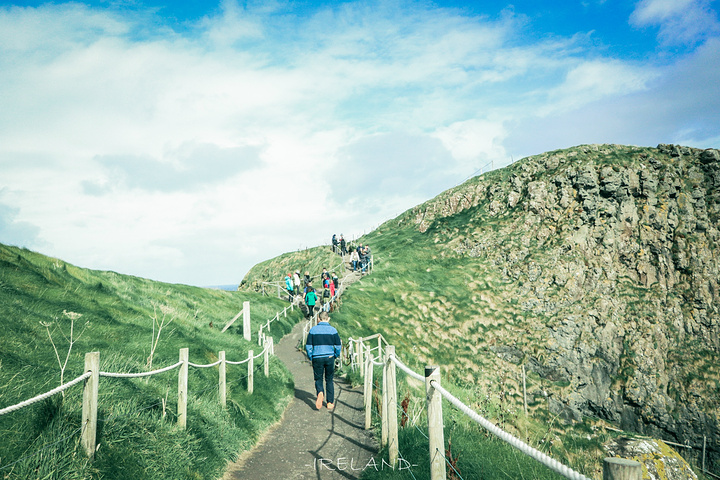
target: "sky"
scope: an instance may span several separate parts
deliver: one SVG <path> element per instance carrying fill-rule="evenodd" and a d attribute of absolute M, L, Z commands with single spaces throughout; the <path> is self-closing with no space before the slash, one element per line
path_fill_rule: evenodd
<path fill-rule="evenodd" d="M 254 264 L 283 253 L 329 243 L 333 233 L 350 240 L 471 177 L 531 155 L 582 144 L 608 143 L 649 146 L 671 142 L 698 148 L 720 148 L 720 24 L 717 0 L 447 1 L 261 1 L 103 0 L 82 2 L 0 2 L 0 243 L 24 247 L 87 268 L 107 270 L 168 282 L 202 286 L 237 284 Z"/>

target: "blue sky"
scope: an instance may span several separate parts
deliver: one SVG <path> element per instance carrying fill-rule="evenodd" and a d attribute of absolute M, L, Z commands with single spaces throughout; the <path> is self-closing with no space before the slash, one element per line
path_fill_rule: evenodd
<path fill-rule="evenodd" d="M 0 242 L 27 247 L 88 268 L 108 269 L 158 280 L 199 285 L 236 284 L 253 264 L 281 253 L 328 242 L 334 232 L 352 238 L 490 167 L 498 168 L 522 157 L 590 142 L 647 145 L 678 143 L 700 148 L 720 147 L 720 25 L 717 2 L 706 0 L 637 0 L 433 2 L 408 1 L 320 2 L 174 2 L 125 0 L 84 2 L 0 2 Z"/>

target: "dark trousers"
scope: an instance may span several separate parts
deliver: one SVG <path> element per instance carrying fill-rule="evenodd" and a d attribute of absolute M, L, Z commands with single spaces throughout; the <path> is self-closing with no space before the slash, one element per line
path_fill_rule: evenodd
<path fill-rule="evenodd" d="M 325 357 L 323 358 L 313 358 L 312 363 L 315 383 L 316 393 L 324 392 L 327 403 L 334 403 L 335 398 L 334 386 L 333 382 L 335 361 L 333 357 Z"/>

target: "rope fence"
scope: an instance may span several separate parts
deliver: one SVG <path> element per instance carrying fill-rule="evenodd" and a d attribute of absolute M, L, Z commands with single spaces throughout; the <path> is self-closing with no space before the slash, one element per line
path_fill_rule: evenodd
<path fill-rule="evenodd" d="M 571 480 L 590 480 L 589 478 L 573 470 L 548 456 L 501 429 L 483 417 L 479 415 L 446 390 L 435 381 L 430 381 L 431 385 L 440 392 L 442 396 L 462 412 L 491 433 L 502 440 L 516 448 L 526 455 L 532 458 L 558 473 Z"/>
<path fill-rule="evenodd" d="M 358 369 L 364 380 L 365 429 L 370 429 L 372 425 L 371 419 L 373 410 L 373 383 L 374 367 L 383 367 L 383 372 L 380 413 L 381 421 L 381 447 L 388 447 L 389 464 L 395 466 L 398 461 L 407 462 L 400 453 L 398 442 L 398 408 L 395 366 L 412 378 L 425 384 L 428 425 L 427 435 L 413 420 L 413 426 L 429 441 L 430 475 L 431 480 L 445 480 L 448 471 L 452 470 L 452 476 L 462 478 L 446 455 L 443 429 L 442 402 L 443 398 L 465 415 L 498 438 L 512 446 L 522 453 L 564 477 L 573 480 L 591 480 L 584 475 L 561 463 L 510 434 L 478 414 L 441 386 L 439 368 L 434 366 L 427 366 L 424 376 L 412 370 L 396 356 L 394 346 L 388 345 L 380 333 L 360 339 L 349 339 L 349 353 L 353 370 Z M 607 457 L 604 461 L 604 478 L 609 480 L 630 479 L 640 479 L 642 474 L 641 464 L 631 460 Z M 377 346 L 370 347 L 369 343 L 377 338 Z M 406 415 L 403 409 L 400 415 Z"/>
<path fill-rule="evenodd" d="M 100 377 L 129 379 L 153 376 L 179 368 L 178 381 L 178 409 L 177 420 L 179 428 L 186 428 L 187 403 L 188 368 L 207 368 L 218 367 L 219 373 L 218 391 L 222 407 L 226 406 L 227 383 L 226 378 L 226 366 L 248 364 L 248 373 L 230 382 L 231 386 L 247 379 L 247 392 L 253 394 L 255 360 L 264 356 L 264 375 L 269 376 L 269 355 L 274 353 L 274 342 L 273 337 L 266 335 L 264 330 L 270 331 L 272 323 L 294 311 L 295 303 L 293 302 L 261 325 L 257 341 L 264 349 L 256 355 L 251 349 L 246 359 L 239 361 L 226 360 L 224 351 L 219 352 L 219 359 L 213 363 L 201 364 L 190 362 L 188 358 L 188 348 L 180 349 L 180 360 L 176 363 L 153 371 L 132 373 L 99 371 L 99 352 L 88 353 L 85 357 L 85 373 L 67 383 L 17 404 L 0 409 L 0 416 L 20 410 L 71 388 L 81 382 L 85 382 L 83 391 L 82 426 L 64 437 L 6 465 L 0 467 L 0 471 L 6 470 L 29 458 L 36 456 L 81 432 L 81 442 L 88 457 L 92 460 L 96 449 L 97 413 L 99 390 L 98 385 Z M 224 326 L 223 333 L 237 320 L 243 315 L 243 333 L 246 340 L 250 340 L 250 302 L 243 302 L 243 309 Z M 344 286 L 345 276 L 341 281 L 337 292 L 323 308 L 327 308 L 336 301 Z M 140 410 L 154 408 L 166 404 L 164 400 Z M 278 287 L 278 296 L 281 297 L 281 285 L 264 282 L 263 285 L 270 285 Z M 334 269 L 339 271 L 345 264 L 345 256 Z M 309 323 L 317 323 L 317 311 L 311 318 Z M 99 421 L 106 422 L 115 416 L 110 416 Z M 209 387 L 200 392 L 205 392 L 215 387 Z"/>
<path fill-rule="evenodd" d="M 180 428 L 186 429 L 188 387 L 188 367 L 203 368 L 219 367 L 218 390 L 221 406 L 226 407 L 227 384 L 226 377 L 226 364 L 237 365 L 248 364 L 248 373 L 242 378 L 247 380 L 247 392 L 252 395 L 254 387 L 254 360 L 264 356 L 264 376 L 269 377 L 269 354 L 274 351 L 274 342 L 272 337 L 267 337 L 263 350 L 257 354 L 249 349 L 247 358 L 241 361 L 226 361 L 224 351 L 219 352 L 219 360 L 209 364 L 198 364 L 190 362 L 188 358 L 189 348 L 181 348 L 179 355 L 180 359 L 177 363 L 153 371 L 134 373 L 104 372 L 99 370 L 99 352 L 90 352 L 85 355 L 85 373 L 69 382 L 44 393 L 14 405 L 0 409 L 0 416 L 11 413 L 41 401 L 66 390 L 84 381 L 82 412 L 81 442 L 88 457 L 92 460 L 96 449 L 97 413 L 99 392 L 98 383 L 100 377 L 119 378 L 136 378 L 147 377 L 167 372 L 179 368 L 178 383 L 177 421 Z M 77 433 L 77 431 L 60 440 L 17 460 L 11 464 L 0 466 L 0 471 L 5 470 L 28 458 L 39 454 L 54 445 Z"/>

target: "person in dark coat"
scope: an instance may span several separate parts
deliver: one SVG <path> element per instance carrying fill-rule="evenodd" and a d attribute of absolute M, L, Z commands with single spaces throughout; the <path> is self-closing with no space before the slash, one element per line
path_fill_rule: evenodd
<path fill-rule="evenodd" d="M 312 364 L 317 396 L 315 405 L 318 410 L 322 409 L 324 399 L 328 409 L 333 411 L 335 404 L 335 396 L 333 379 L 334 375 L 335 359 L 340 357 L 342 345 L 338 331 L 329 324 L 330 319 L 328 313 L 324 311 L 319 314 L 319 323 L 308 332 L 306 344 L 306 353 Z"/>

